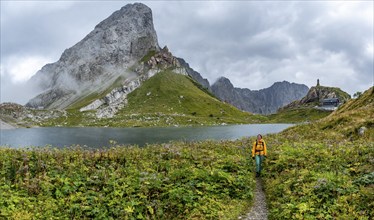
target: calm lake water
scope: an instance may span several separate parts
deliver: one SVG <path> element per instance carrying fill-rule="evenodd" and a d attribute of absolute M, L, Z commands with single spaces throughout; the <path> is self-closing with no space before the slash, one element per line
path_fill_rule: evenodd
<path fill-rule="evenodd" d="M 34 146 L 43 146 L 50 145 L 56 147 L 63 147 L 77 145 L 99 148 L 104 146 L 110 146 L 109 141 L 113 140 L 120 144 L 126 145 L 133 144 L 144 146 L 145 144 L 164 143 L 175 140 L 193 141 L 204 140 L 232 140 L 250 136 L 254 136 L 259 133 L 263 134 L 276 133 L 281 131 L 293 125 L 291 124 L 249 124 L 246 125 L 212 126 L 202 127 L 183 127 L 153 128 L 94 128 L 90 127 L 80 128 L 51 127 L 39 128 L 24 128 L 5 130 L 1 130 L 0 146 L 7 146 L 15 148 Z"/>

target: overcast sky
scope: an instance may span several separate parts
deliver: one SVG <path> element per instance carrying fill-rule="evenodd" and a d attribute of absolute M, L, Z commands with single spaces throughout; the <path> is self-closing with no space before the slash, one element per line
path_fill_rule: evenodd
<path fill-rule="evenodd" d="M 220 76 L 228 77 L 236 87 L 247 88 L 255 90 L 271 86 L 275 82 L 284 80 L 314 86 L 318 77 L 322 85 L 339 87 L 351 94 L 368 89 L 374 83 L 373 62 L 373 14 L 374 8 L 373 1 L 352 1 L 346 2 L 332 1 L 328 2 L 322 1 L 273 1 L 252 1 L 168 2 L 150 2 L 143 2 L 152 9 L 155 28 L 157 32 L 160 46 L 167 45 L 174 55 L 185 59 L 190 65 L 212 83 Z M 64 50 L 72 46 L 94 29 L 95 25 L 129 2 L 123 1 L 1 1 L 1 101 L 15 101 L 23 104 L 34 94 L 25 87 L 25 82 L 45 64 L 57 61 Z"/>

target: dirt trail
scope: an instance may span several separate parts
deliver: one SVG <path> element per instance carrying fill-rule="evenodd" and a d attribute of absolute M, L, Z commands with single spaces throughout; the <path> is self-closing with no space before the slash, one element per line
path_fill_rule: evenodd
<path fill-rule="evenodd" d="M 238 219 L 245 220 L 267 220 L 268 218 L 268 212 L 266 202 L 265 194 L 263 190 L 263 184 L 261 178 L 256 178 L 256 186 L 254 198 L 254 203 L 249 213 L 248 213 L 244 216 L 243 216 Z"/>

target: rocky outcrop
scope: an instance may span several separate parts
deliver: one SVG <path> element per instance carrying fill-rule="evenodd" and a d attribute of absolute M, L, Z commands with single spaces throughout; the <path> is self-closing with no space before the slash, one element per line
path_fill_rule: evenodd
<path fill-rule="evenodd" d="M 327 99 L 338 98 L 341 104 L 346 102 L 352 97 L 347 93 L 338 88 L 333 87 L 329 87 L 317 85 L 318 86 L 315 86 L 311 87 L 307 94 L 301 99 L 293 102 L 287 105 L 280 109 L 281 110 L 306 106 L 314 107 L 320 105 L 320 104 L 323 99 Z"/>
<path fill-rule="evenodd" d="M 96 111 L 96 116 L 99 118 L 110 118 L 114 116 L 117 111 L 123 108 L 127 103 L 127 95 L 140 86 L 140 81 L 138 80 L 134 80 L 129 83 L 129 84 L 119 88 L 113 90 L 108 94 L 104 97 L 103 102 L 105 104 L 104 107 L 98 109 L 97 113 Z"/>
<path fill-rule="evenodd" d="M 173 55 L 166 46 L 158 52 L 149 57 L 149 59 L 144 61 L 140 63 L 140 68 L 143 69 L 147 69 L 148 73 L 148 77 L 150 77 L 159 72 L 167 69 L 172 70 L 177 74 L 188 75 L 185 68 L 180 64 L 179 60 L 175 57 Z M 139 71 L 139 66 L 138 68 L 138 73 Z"/>
<path fill-rule="evenodd" d="M 178 61 L 172 54 L 169 50 L 167 46 L 166 46 L 158 53 L 156 53 L 152 56 L 150 56 L 149 61 L 148 59 L 147 63 L 151 69 L 157 69 L 155 68 L 162 69 L 166 69 L 170 67 L 174 67 L 178 68 L 180 67 L 180 63 Z"/>
<path fill-rule="evenodd" d="M 98 109 L 95 115 L 99 118 L 110 118 L 114 116 L 117 112 L 127 104 L 127 95 L 133 91 L 141 85 L 141 78 L 137 78 L 137 79 L 126 82 L 124 84 L 122 87 L 116 88 L 114 89 L 104 97 L 105 98 L 95 100 L 95 101 L 88 105 L 80 109 L 81 113 L 83 111 L 94 110 Z"/>
<path fill-rule="evenodd" d="M 13 118 L 18 118 L 25 114 L 26 110 L 27 109 L 23 106 L 16 103 L 4 102 L 6 103 L 0 103 L 0 115 L 7 115 Z"/>
<path fill-rule="evenodd" d="M 34 110 L 15 103 L 0 103 L 0 119 L 16 127 L 29 127 L 34 126 L 42 121 L 44 121 L 52 119 L 52 120 L 57 118 L 66 116 L 66 111 L 61 110 L 39 111 Z"/>
<path fill-rule="evenodd" d="M 286 81 L 274 83 L 271 87 L 259 90 L 255 90 L 236 88 L 233 86 L 229 79 L 221 77 L 211 86 L 211 90 L 213 94 L 221 100 L 230 104 L 244 111 L 261 114 L 271 114 L 276 112 L 279 108 L 288 104 L 293 101 L 304 97 L 308 90 L 307 86 L 302 84 L 290 83 Z"/>
<path fill-rule="evenodd" d="M 88 94 L 105 90 L 108 85 L 121 75 L 125 77 L 129 77 L 128 68 L 145 56 L 150 50 L 159 51 L 157 36 L 153 25 L 152 10 L 145 5 L 140 3 L 129 4 L 117 11 L 96 26 L 94 30 L 90 33 L 82 40 L 72 47 L 64 51 L 61 57 L 57 62 L 45 65 L 30 81 L 37 82 L 44 92 L 28 102 L 27 106 L 36 108 L 40 107 L 53 109 L 57 108 L 62 109 L 67 107 L 78 99 L 88 95 Z"/>

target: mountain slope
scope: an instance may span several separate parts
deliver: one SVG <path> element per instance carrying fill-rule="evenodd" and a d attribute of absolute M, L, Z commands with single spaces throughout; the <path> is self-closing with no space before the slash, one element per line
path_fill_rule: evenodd
<path fill-rule="evenodd" d="M 214 117 L 227 117 L 248 116 L 249 114 L 241 111 L 230 105 L 221 102 L 214 97 L 197 87 L 197 83 L 187 76 L 176 74 L 170 71 L 164 71 L 147 80 L 141 87 L 129 95 L 129 99 L 128 106 L 121 111 L 132 113 L 155 113 L 153 112 L 184 114 L 207 117 L 211 115 Z"/>
<path fill-rule="evenodd" d="M 232 106 L 222 102 L 217 99 L 198 83 L 189 76 L 176 73 L 169 69 L 158 73 L 142 83 L 142 85 L 127 95 L 127 104 L 112 117 L 108 118 L 99 118 L 95 117 L 96 110 L 85 111 L 81 112 L 77 109 L 73 109 L 67 110 L 67 115 L 59 118 L 41 123 L 42 126 L 56 126 L 60 125 L 67 126 L 109 126 L 113 127 L 134 126 L 168 126 L 191 125 L 210 125 L 250 123 L 258 123 L 268 120 L 263 116 L 257 115 L 253 115 L 247 112 L 243 112 Z"/>
<path fill-rule="evenodd" d="M 268 206 L 271 219 L 294 219 L 296 215 L 298 219 L 373 219 L 374 172 L 373 160 L 374 150 L 374 90 L 372 86 L 358 98 L 350 100 L 326 117 L 318 121 L 292 127 L 278 134 L 272 135 L 266 137 L 270 153 L 264 177 L 265 181 L 266 195 L 268 199 Z"/>
<path fill-rule="evenodd" d="M 165 121 L 166 125 L 179 124 L 211 124 L 234 123 L 243 123 L 258 122 L 265 119 L 260 116 L 255 116 L 241 111 L 230 105 L 223 103 L 210 94 L 200 88 L 200 85 L 188 76 L 173 73 L 172 71 L 167 70 L 159 73 L 143 83 L 144 84 L 128 96 L 128 105 L 120 111 L 115 118 L 120 120 L 124 115 L 125 119 L 129 114 L 134 114 L 147 115 L 148 119 L 150 125 L 164 116 L 168 117 L 170 121 Z"/>
<path fill-rule="evenodd" d="M 332 130 L 338 131 L 342 133 L 346 136 L 354 138 L 361 134 L 359 134 L 359 129 L 367 129 L 365 136 L 371 138 L 369 139 L 374 140 L 374 90 L 372 86 L 371 88 L 364 92 L 359 98 L 350 100 L 347 102 L 336 111 L 321 121 L 320 125 L 322 129 L 334 131 Z"/>
<path fill-rule="evenodd" d="M 316 121 L 327 116 L 332 113 L 330 112 L 332 111 L 321 110 L 323 109 L 307 108 L 291 108 L 293 109 L 289 109 L 279 110 L 277 113 L 268 115 L 269 122 L 276 123 L 294 123 L 311 122 Z"/>
<path fill-rule="evenodd" d="M 300 84 L 286 82 L 286 81 L 274 83 L 271 87 L 265 89 L 257 90 L 259 91 L 246 89 L 236 88 L 231 84 L 230 80 L 224 77 L 220 77 L 211 87 L 211 91 L 221 100 L 231 104 L 242 110 L 255 113 L 264 114 L 268 114 L 275 113 L 277 109 L 293 101 L 304 97 L 308 90 L 307 86 Z"/>
<path fill-rule="evenodd" d="M 342 106 L 336 111 L 332 114 L 332 116 L 340 114 L 348 113 L 352 111 L 356 111 L 360 109 L 366 110 L 374 106 L 374 90 L 372 86 L 370 89 L 366 91 L 357 98 L 355 99 L 350 99 L 346 104 Z"/>
<path fill-rule="evenodd" d="M 289 129 L 284 132 L 285 135 L 293 136 L 297 133 L 305 138 L 312 139 L 320 138 L 335 139 L 339 140 L 348 138 L 352 139 L 363 138 L 374 141 L 374 94 L 373 87 L 364 92 L 359 98 L 350 100 L 341 106 L 335 111 L 328 116 L 314 123 L 310 124 L 297 126 Z"/>

